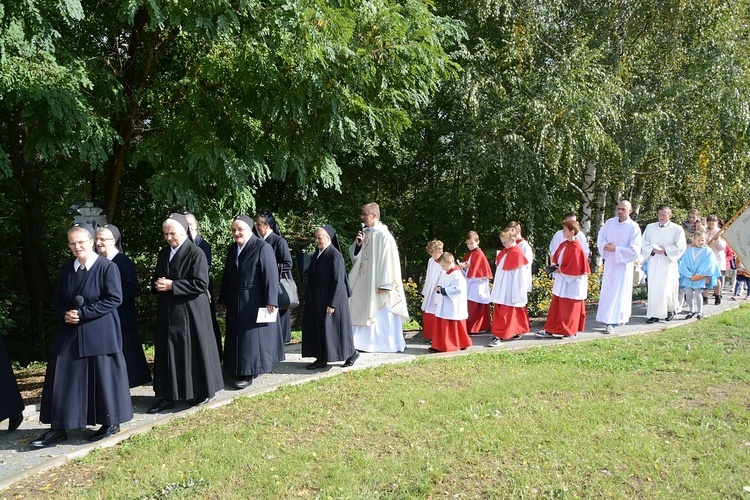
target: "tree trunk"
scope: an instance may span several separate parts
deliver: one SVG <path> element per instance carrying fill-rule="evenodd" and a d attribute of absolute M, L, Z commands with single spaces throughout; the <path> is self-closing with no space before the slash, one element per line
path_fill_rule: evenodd
<path fill-rule="evenodd" d="M 581 217 L 580 221 L 581 229 L 586 235 L 590 234 L 592 222 L 592 213 L 594 209 L 594 201 L 596 192 L 597 162 L 592 160 L 588 160 L 582 177 L 581 196 Z"/>
<path fill-rule="evenodd" d="M 119 140 L 114 142 L 112 158 L 107 168 L 107 175 L 104 194 L 104 210 L 108 221 L 113 222 L 115 218 L 115 209 L 118 201 L 119 185 L 124 169 L 129 147 L 135 131 L 135 122 L 140 110 L 140 91 L 144 88 L 153 64 L 154 50 L 160 35 L 159 29 L 152 35 L 145 60 L 140 65 L 138 60 L 139 52 L 149 17 L 145 9 L 141 7 L 135 15 L 133 27 L 130 34 L 128 48 L 127 69 L 122 80 L 124 98 L 128 107 L 125 114 L 115 119 Z"/>
<path fill-rule="evenodd" d="M 13 175 L 18 191 L 18 204 L 22 210 L 19 221 L 22 269 L 30 300 L 30 317 L 31 331 L 36 335 L 41 359 L 46 359 L 47 349 L 46 342 L 45 313 L 50 309 L 52 298 L 52 288 L 43 252 L 43 222 L 41 206 L 41 174 L 38 164 L 33 161 L 26 161 L 24 151 L 26 132 L 20 125 L 9 131 L 14 140 L 8 142 L 14 146 L 10 153 Z M 13 112 L 20 118 L 8 122 L 17 124 L 21 124 L 20 114 L 21 110 L 18 106 Z"/>

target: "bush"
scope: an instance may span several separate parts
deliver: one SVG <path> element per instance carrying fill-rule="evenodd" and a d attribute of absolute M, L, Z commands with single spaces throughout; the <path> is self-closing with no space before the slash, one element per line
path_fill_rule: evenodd
<path fill-rule="evenodd" d="M 553 280 L 545 269 L 540 269 L 532 279 L 532 290 L 528 297 L 528 312 L 531 317 L 539 317 L 546 316 L 551 303 L 552 297 Z M 601 277 L 603 269 L 600 267 L 596 272 L 592 272 L 588 278 L 588 293 L 587 304 L 597 303 L 599 298 L 601 286 Z"/>
<path fill-rule="evenodd" d="M 421 308 L 422 302 L 422 295 L 418 285 L 411 277 L 402 281 L 402 282 L 407 303 L 408 310 L 411 321 L 417 322 L 420 328 L 422 324 L 422 312 Z"/>

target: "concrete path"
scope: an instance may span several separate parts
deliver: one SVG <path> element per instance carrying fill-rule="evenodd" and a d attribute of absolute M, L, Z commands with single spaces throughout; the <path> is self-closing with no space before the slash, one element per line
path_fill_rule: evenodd
<path fill-rule="evenodd" d="M 390 354 L 378 353 L 362 353 L 355 366 L 345 369 L 336 364 L 326 371 L 308 371 L 304 367 L 314 359 L 301 357 L 301 344 L 286 346 L 286 361 L 280 364 L 273 373 L 262 375 L 247 389 L 233 391 L 231 381 L 207 404 L 201 408 L 190 407 L 184 402 L 179 402 L 175 409 L 163 414 L 149 415 L 145 411 L 156 402 L 151 386 L 140 387 L 131 390 L 135 414 L 133 420 L 122 425 L 122 431 L 109 438 L 92 444 L 87 439 L 95 428 L 68 431 L 68 441 L 43 449 L 30 448 L 27 444 L 49 427 L 39 422 L 39 405 L 28 405 L 24 411 L 25 419 L 20 428 L 11 434 L 0 430 L 0 491 L 7 488 L 15 482 L 30 476 L 59 466 L 71 460 L 80 458 L 96 448 L 113 446 L 133 435 L 146 432 L 152 428 L 203 409 L 219 407 L 231 403 L 235 398 L 266 393 L 284 385 L 304 383 L 318 378 L 337 375 L 349 370 L 357 370 L 384 364 L 409 362 L 420 356 L 444 357 L 496 350 L 515 350 L 538 346 L 558 345 L 604 338 L 609 338 L 656 331 L 683 325 L 697 320 L 685 320 L 683 313 L 669 323 L 663 321 L 650 325 L 645 322 L 645 304 L 634 304 L 632 321 L 627 325 L 618 327 L 612 335 L 603 335 L 603 326 L 589 318 L 587 331 L 578 334 L 576 338 L 563 340 L 537 338 L 532 334 L 527 334 L 518 340 L 504 343 L 500 346 L 492 349 L 485 347 L 492 337 L 489 333 L 472 336 L 474 347 L 454 353 L 428 353 L 429 346 L 420 333 L 407 335 L 407 350 L 403 353 Z M 721 306 L 704 306 L 704 314 L 708 316 L 737 307 L 742 303 L 729 300 L 726 292 Z M 541 323 L 536 321 L 531 331 L 541 329 Z"/>

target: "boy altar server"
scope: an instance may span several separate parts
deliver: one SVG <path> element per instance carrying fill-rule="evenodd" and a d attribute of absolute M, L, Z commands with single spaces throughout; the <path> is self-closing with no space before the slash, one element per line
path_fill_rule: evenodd
<path fill-rule="evenodd" d="M 443 271 L 436 288 L 437 298 L 436 322 L 431 349 L 435 351 L 445 352 L 463 349 L 471 346 L 472 342 L 467 332 L 466 321 L 468 316 L 467 303 L 467 284 L 460 267 L 455 262 L 454 256 L 450 253 L 446 252 L 438 259 Z"/>

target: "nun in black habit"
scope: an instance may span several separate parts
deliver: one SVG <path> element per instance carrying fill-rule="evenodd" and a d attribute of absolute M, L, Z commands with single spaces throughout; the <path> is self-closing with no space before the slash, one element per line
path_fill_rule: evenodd
<path fill-rule="evenodd" d="M 135 266 L 132 262 L 123 252 L 121 242 L 121 235 L 119 230 L 115 225 L 109 224 L 97 229 L 96 236 L 96 246 L 101 256 L 111 261 L 117 266 L 120 273 L 123 297 L 122 303 L 117 309 L 121 325 L 123 346 L 123 354 L 127 365 L 129 385 L 132 388 L 149 383 L 152 379 L 138 331 L 136 301 L 138 282 Z"/>
<path fill-rule="evenodd" d="M 40 422 L 51 424 L 51 428 L 29 444 L 35 447 L 43 447 L 67 439 L 67 430 L 100 424 L 101 428 L 88 438 L 94 442 L 120 431 L 120 423 L 132 420 L 133 412 L 128 383 L 126 363 L 122 351 L 122 339 L 119 318 L 116 311 L 122 300 L 121 280 L 117 266 L 94 252 L 94 230 L 89 224 L 77 224 L 67 232 L 68 245 L 75 257 L 73 261 L 63 265 L 54 298 L 55 311 L 61 322 L 51 345 L 41 400 Z"/>
<path fill-rule="evenodd" d="M 8 353 L 0 335 L 0 403 L 0 421 L 7 419 L 9 420 L 8 429 L 9 432 L 16 430 L 21 424 L 23 420 L 23 413 L 24 405 L 10 361 Z"/>
<path fill-rule="evenodd" d="M 310 370 L 328 367 L 328 362 L 345 361 L 343 367 L 352 366 L 359 356 L 354 346 L 351 319 L 348 300 L 351 294 L 344 261 L 334 229 L 329 224 L 315 230 L 315 242 L 317 249 L 308 267 L 308 282 L 305 297 L 302 331 L 302 357 L 316 357 L 315 362 L 306 366 Z"/>
<path fill-rule="evenodd" d="M 278 278 L 291 278 L 292 259 L 288 243 L 280 234 L 279 227 L 273 215 L 269 212 L 265 212 L 260 215 L 256 216 L 254 231 L 258 236 L 271 246 L 274 252 L 278 270 Z M 289 309 L 279 310 L 278 317 L 279 328 L 282 336 L 282 340 L 285 344 L 291 342 L 291 315 Z"/>
<path fill-rule="evenodd" d="M 199 225 L 197 219 L 193 213 L 187 212 L 183 212 L 189 225 L 189 231 L 195 245 L 199 247 L 204 253 L 206 257 L 209 273 L 209 282 L 208 286 L 209 300 L 213 329 L 216 340 L 220 361 L 223 355 L 222 338 L 221 330 L 217 320 L 216 311 L 216 303 L 213 283 L 212 278 L 210 273 L 212 265 L 212 248 L 210 244 L 202 238 L 199 232 Z"/>
<path fill-rule="evenodd" d="M 188 236 L 189 227 L 185 215 L 173 213 L 162 224 L 163 233 L 168 245 L 159 252 L 152 282 L 152 292 L 158 294 L 154 368 L 154 393 L 162 399 L 147 412 L 158 413 L 174 407 L 176 399 L 190 400 L 191 405 L 198 406 L 205 404 L 224 386 L 219 357 L 212 326 L 207 288 L 208 284 L 208 268 L 205 255 Z"/>
<path fill-rule="evenodd" d="M 240 389 L 249 386 L 257 375 L 272 371 L 273 365 L 285 359 L 284 348 L 278 322 L 257 322 L 259 309 L 266 308 L 270 314 L 277 310 L 279 290 L 277 266 L 272 247 L 252 233 L 253 220 L 245 215 L 238 215 L 233 221 L 231 228 L 235 242 L 228 249 L 219 299 L 220 308 L 226 311 L 226 332 L 223 370 L 236 376 L 235 386 Z"/>

